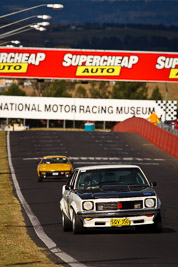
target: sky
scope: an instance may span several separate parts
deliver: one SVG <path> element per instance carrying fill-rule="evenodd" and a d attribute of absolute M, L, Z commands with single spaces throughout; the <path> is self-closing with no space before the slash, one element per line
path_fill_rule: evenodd
<path fill-rule="evenodd" d="M 16 11 L 22 9 L 42 4 L 53 3 L 60 3 L 64 5 L 64 9 L 60 11 L 55 11 L 46 7 L 42 8 L 37 8 L 30 12 L 24 12 L 18 15 L 14 16 L 9 16 L 8 19 L 16 19 L 37 14 L 50 14 L 53 18 L 51 22 L 56 23 L 84 24 L 88 22 L 93 23 L 101 23 L 99 24 L 108 23 L 133 24 L 162 24 L 167 26 L 174 25 L 178 26 L 178 0 L 25 0 L 1 0 L 0 16 L 4 14 Z"/>

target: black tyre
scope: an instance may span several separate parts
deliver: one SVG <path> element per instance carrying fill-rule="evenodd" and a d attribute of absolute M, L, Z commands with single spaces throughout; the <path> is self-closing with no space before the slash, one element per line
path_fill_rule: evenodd
<path fill-rule="evenodd" d="M 42 182 L 44 180 L 40 177 L 38 177 L 38 182 Z"/>
<path fill-rule="evenodd" d="M 77 213 L 73 212 L 72 225 L 72 229 L 74 234 L 82 233 L 84 229 L 83 224 L 82 222 L 76 214 Z"/>
<path fill-rule="evenodd" d="M 150 232 L 159 233 L 163 232 L 162 231 L 162 222 L 161 215 L 159 214 L 155 217 L 154 222 L 154 224 L 152 225 L 150 225 Z"/>
<path fill-rule="evenodd" d="M 72 223 L 65 214 L 66 213 L 62 212 L 62 224 L 63 230 L 64 232 L 71 231 L 72 231 Z"/>

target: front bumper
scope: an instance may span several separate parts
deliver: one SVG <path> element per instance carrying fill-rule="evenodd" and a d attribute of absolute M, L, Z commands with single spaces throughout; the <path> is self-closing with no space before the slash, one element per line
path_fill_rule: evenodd
<path fill-rule="evenodd" d="M 44 174 L 40 172 L 40 178 L 43 179 L 49 179 L 64 178 L 69 178 L 71 176 L 71 172 L 69 171 L 51 171 L 53 172 L 47 171 L 49 172 L 45 172 Z"/>
<path fill-rule="evenodd" d="M 112 227 L 111 224 L 111 219 L 128 219 L 130 224 L 126 226 L 130 226 L 143 225 L 153 224 L 155 219 L 158 214 L 160 214 L 160 209 L 147 209 L 145 210 L 136 210 L 130 211 L 132 210 L 127 211 L 123 211 L 107 212 L 80 212 L 76 213 L 83 222 L 83 226 L 86 227 Z M 116 227 L 122 227 L 125 225 L 119 225 Z"/>

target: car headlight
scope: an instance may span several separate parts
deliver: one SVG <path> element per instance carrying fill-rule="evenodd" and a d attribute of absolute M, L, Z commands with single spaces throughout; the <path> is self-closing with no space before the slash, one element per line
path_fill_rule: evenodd
<path fill-rule="evenodd" d="M 146 198 L 148 199 L 145 199 L 145 206 L 148 208 L 153 208 L 155 205 L 156 204 L 155 199 L 150 198 Z"/>
<path fill-rule="evenodd" d="M 94 205 L 93 202 L 89 201 L 85 201 L 84 203 L 83 201 L 83 209 L 89 211 L 87 210 L 92 210 Z"/>

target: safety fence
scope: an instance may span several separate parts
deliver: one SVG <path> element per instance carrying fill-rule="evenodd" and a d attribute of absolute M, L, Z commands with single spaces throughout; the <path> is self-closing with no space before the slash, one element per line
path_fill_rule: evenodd
<path fill-rule="evenodd" d="M 178 136 L 178 129 L 176 129 L 174 124 L 169 124 L 161 122 L 162 123 L 158 124 L 158 126 L 167 131 L 168 131 L 173 134 Z"/>
<path fill-rule="evenodd" d="M 145 119 L 133 117 L 122 122 L 118 123 L 113 127 L 113 131 L 118 132 L 135 132 L 141 135 L 148 140 L 161 149 L 174 156 L 174 157 L 178 158 L 178 136 L 175 135 L 159 127 L 152 124 L 146 120 Z"/>

